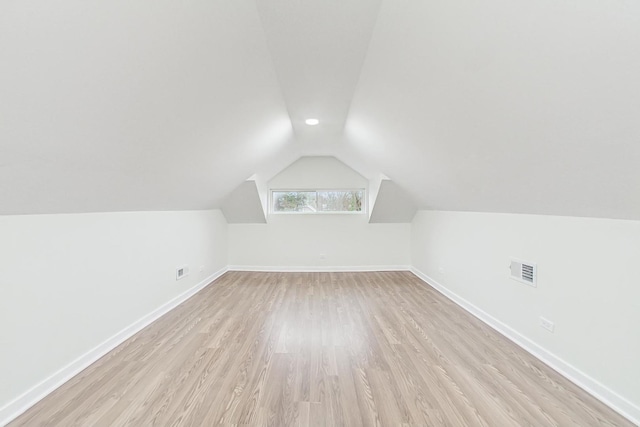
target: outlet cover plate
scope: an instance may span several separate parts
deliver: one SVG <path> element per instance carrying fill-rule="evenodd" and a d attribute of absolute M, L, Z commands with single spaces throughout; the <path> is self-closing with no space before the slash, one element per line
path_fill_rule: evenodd
<path fill-rule="evenodd" d="M 553 333 L 554 331 L 555 326 L 554 323 L 547 319 L 541 316 L 539 319 L 540 321 L 540 326 L 548 331 Z"/>

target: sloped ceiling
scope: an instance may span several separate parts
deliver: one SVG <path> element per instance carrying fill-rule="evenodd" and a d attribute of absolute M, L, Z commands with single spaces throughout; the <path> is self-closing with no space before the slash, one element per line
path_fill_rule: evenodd
<path fill-rule="evenodd" d="M 292 129 L 255 3 L 244 1 L 136 1 L 117 0 L 99 1 L 0 1 L 0 214 L 140 210 L 204 209 L 219 206 L 225 195 L 255 172 L 260 164 L 282 161 L 284 147 L 292 142 Z M 284 158 L 283 166 L 293 161 Z"/>
<path fill-rule="evenodd" d="M 219 208 L 230 192 L 254 173 L 266 180 L 303 155 L 333 155 L 369 178 L 383 173 L 408 194 L 419 208 L 591 216 L 640 219 L 640 46 L 640 3 L 628 1 L 532 2 L 483 1 L 354 0 L 124 1 L 97 2 L 32 0 L 0 2 L 0 214 Z M 322 121 L 313 129 L 302 123 L 310 115 Z"/>
<path fill-rule="evenodd" d="M 591 0 L 562 2 L 547 0 L 530 2 L 488 1 L 396 1 L 383 2 L 347 123 L 347 132 L 359 153 L 412 195 L 420 207 L 447 210 L 463 210 L 628 218 L 640 219 L 640 29 L 640 2 Z"/>
<path fill-rule="evenodd" d="M 265 34 L 298 142 L 323 144 L 340 142 L 349 108 L 376 21 L 380 0 L 332 0 L 328 1 L 271 0 L 257 2 Z M 322 119 L 322 127 L 311 127 L 304 124 L 305 119 L 315 117 Z"/>

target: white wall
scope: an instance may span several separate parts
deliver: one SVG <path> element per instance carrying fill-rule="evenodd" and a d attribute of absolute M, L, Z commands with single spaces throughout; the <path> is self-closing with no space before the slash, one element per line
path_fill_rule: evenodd
<path fill-rule="evenodd" d="M 381 267 L 408 266 L 410 262 L 410 224 L 369 224 L 366 215 L 272 215 L 266 224 L 229 224 L 229 263 L 233 268 L 268 267 L 300 267 L 322 268 L 335 267 Z"/>
<path fill-rule="evenodd" d="M 417 212 L 417 208 L 412 199 L 407 194 L 403 188 L 399 186 L 394 181 L 386 180 L 381 181 L 370 218 L 370 223 L 410 223 Z"/>
<path fill-rule="evenodd" d="M 226 219 L 227 223 L 266 223 L 266 217 L 264 209 L 265 205 L 262 201 L 259 190 L 257 186 L 257 182 L 253 180 L 246 180 L 237 187 L 231 193 L 225 200 L 222 205 L 221 209 Z"/>
<path fill-rule="evenodd" d="M 125 328 L 223 268 L 227 266 L 227 225 L 220 211 L 189 211 L 185 212 L 152 212 L 17 216 L 0 216 L 0 419 L 9 415 L 10 407 L 3 413 L 2 407 L 46 378 Z M 191 270 L 189 276 L 179 281 L 175 280 L 175 267 L 187 263 Z"/>
<path fill-rule="evenodd" d="M 350 167 L 334 157 L 330 156 L 306 156 L 299 159 L 287 167 L 271 179 L 267 184 L 268 189 L 343 189 L 368 188 L 369 181 Z"/>
<path fill-rule="evenodd" d="M 234 268 L 302 268 L 358 267 L 373 268 L 408 266 L 410 262 L 410 224 L 368 224 L 368 214 L 284 214 L 268 215 L 267 224 L 229 224 L 229 264 Z M 368 188 L 368 180 L 334 157 L 302 157 L 270 180 L 268 184 L 268 189 L 343 189 Z"/>
<path fill-rule="evenodd" d="M 413 267 L 446 290 L 454 294 L 499 323 L 544 358 L 563 369 L 628 415 L 640 421 L 640 282 L 638 274 L 640 263 L 640 222 L 634 221 L 527 215 L 421 211 L 413 218 L 411 243 Z M 510 280 L 508 266 L 510 257 L 536 262 L 538 267 L 538 283 L 536 288 Z M 550 333 L 538 326 L 539 315 L 555 322 L 555 333 Z"/>

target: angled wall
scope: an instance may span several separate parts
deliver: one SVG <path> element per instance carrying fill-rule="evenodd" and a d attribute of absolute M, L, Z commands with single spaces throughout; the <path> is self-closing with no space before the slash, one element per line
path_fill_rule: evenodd
<path fill-rule="evenodd" d="M 392 181 L 384 178 L 380 183 L 370 216 L 370 223 L 410 223 L 418 210 L 413 201 L 402 188 Z"/>
<path fill-rule="evenodd" d="M 253 180 L 247 180 L 238 186 L 224 201 L 221 209 L 228 223 L 266 223 L 265 213 L 264 209 L 267 205 L 263 205 L 256 182 Z"/>
<path fill-rule="evenodd" d="M 349 166 L 332 156 L 306 156 L 300 158 L 285 168 L 268 182 L 269 189 L 301 189 L 310 188 L 329 189 L 333 188 L 338 189 L 344 189 L 367 188 L 368 184 L 368 180 Z"/>

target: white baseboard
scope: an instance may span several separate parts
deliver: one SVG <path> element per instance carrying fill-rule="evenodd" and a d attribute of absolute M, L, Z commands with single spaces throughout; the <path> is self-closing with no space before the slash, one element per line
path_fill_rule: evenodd
<path fill-rule="evenodd" d="M 391 265 L 355 266 L 257 266 L 235 265 L 231 265 L 227 268 L 231 271 L 273 272 L 365 272 L 388 271 L 410 271 L 411 267 L 407 265 Z"/>
<path fill-rule="evenodd" d="M 507 325 L 458 295 L 419 270 L 411 266 L 410 270 L 427 284 L 492 328 L 540 360 L 572 382 L 636 425 L 640 425 L 640 407 L 578 369 Z"/>
<path fill-rule="evenodd" d="M 351 272 L 374 271 L 411 271 L 427 284 L 506 337 L 574 383 L 635 424 L 640 426 L 640 407 L 631 402 L 510 327 L 448 289 L 414 267 L 402 265 L 393 266 L 333 266 L 285 267 L 263 266 L 228 266 L 208 277 L 190 289 L 172 299 L 89 351 L 13 400 L 0 408 L 0 426 L 6 425 L 39 401 L 126 340 L 183 302 L 190 298 L 227 271 L 307 272 Z"/>
<path fill-rule="evenodd" d="M 193 287 L 172 299 L 119 332 L 94 348 L 79 357 L 24 393 L 0 408 L 0 426 L 4 426 L 16 418 L 49 394 L 135 334 L 197 293 L 228 270 L 226 266 L 202 281 Z"/>

